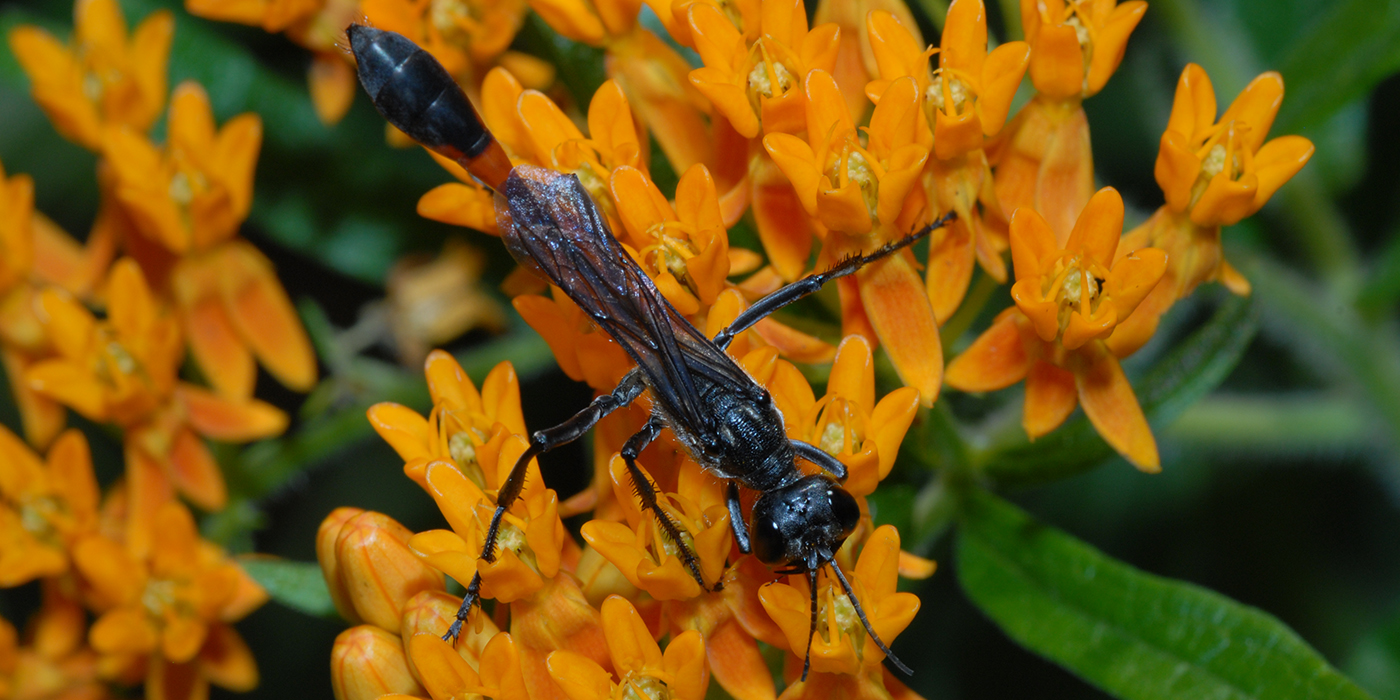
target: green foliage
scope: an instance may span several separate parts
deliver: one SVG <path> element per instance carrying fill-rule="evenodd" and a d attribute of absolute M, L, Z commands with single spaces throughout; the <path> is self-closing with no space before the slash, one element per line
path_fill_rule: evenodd
<path fill-rule="evenodd" d="M 957 556 L 959 582 L 976 605 L 1017 641 L 1117 697 L 1132 700 L 1176 698 L 1319 698 L 1364 700 L 1368 695 L 1338 672 L 1282 622 L 1268 614 L 1192 584 L 1159 577 L 1134 569 L 1059 531 L 1038 523 L 1013 505 L 980 490 L 967 498 L 960 529 Z"/>
<path fill-rule="evenodd" d="M 303 563 L 270 558 L 250 558 L 241 559 L 239 563 L 248 575 L 258 582 L 276 602 L 303 613 L 319 617 L 335 618 L 337 614 L 324 578 L 318 565 L 314 563 Z"/>
<path fill-rule="evenodd" d="M 1326 121 L 1339 109 L 1367 93 L 1382 79 L 1400 69 L 1400 3 L 1369 0 L 1348 0 L 1339 4 L 1320 22 L 1314 24 L 1310 32 L 1294 45 L 1279 69 L 1287 81 L 1288 96 L 1280 108 L 1274 129 L 1276 133 L 1295 133 Z"/>

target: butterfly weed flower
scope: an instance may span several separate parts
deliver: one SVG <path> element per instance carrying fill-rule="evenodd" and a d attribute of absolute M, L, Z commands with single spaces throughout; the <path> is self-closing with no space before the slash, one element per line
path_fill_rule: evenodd
<path fill-rule="evenodd" d="M 1315 148 L 1308 139 L 1291 134 L 1265 141 L 1285 91 L 1281 75 L 1269 71 L 1255 78 L 1217 119 L 1215 91 L 1205 70 L 1190 63 L 1180 76 L 1168 125 L 1162 136 L 1154 173 L 1167 202 L 1146 222 L 1125 235 L 1119 246 L 1120 256 L 1149 245 L 1168 253 L 1168 264 L 1163 280 L 1109 342 L 1116 355 L 1128 356 L 1151 338 L 1163 313 L 1203 282 L 1218 280 L 1236 294 L 1249 294 L 1250 283 L 1224 259 L 1220 241 L 1221 227 L 1231 225 L 1257 212 L 1310 158 Z"/>
<path fill-rule="evenodd" d="M 159 149 L 144 136 L 127 129 L 113 128 L 107 132 L 103 153 L 114 174 L 114 193 L 134 222 L 138 235 L 154 245 L 129 244 L 133 255 L 158 287 L 170 286 L 193 357 L 219 393 L 241 400 L 251 396 L 258 362 L 289 388 L 306 391 L 316 380 L 316 365 L 308 337 L 268 259 L 236 235 L 251 206 L 254 171 L 262 138 L 262 120 L 253 112 L 238 116 L 216 129 L 207 94 L 196 82 L 186 82 L 177 87 L 171 101 L 167 142 Z"/>
<path fill-rule="evenodd" d="M 46 579 L 42 586 L 42 603 L 26 624 L 22 636 L 5 618 L 0 618 L 0 696 L 17 700 L 40 700 L 46 698 L 65 698 L 103 700 L 113 696 L 107 684 L 108 666 L 87 644 L 87 617 L 81 603 L 72 594 L 63 592 L 73 581 L 62 582 L 58 579 Z"/>
<path fill-rule="evenodd" d="M 1034 210 L 1018 209 L 1011 222 L 1011 247 L 1016 280 L 1011 292 L 1016 306 L 1003 312 L 971 346 L 948 366 L 948 386 L 967 391 L 992 391 L 1026 380 L 1023 426 L 1033 440 L 1058 427 L 1079 404 L 1104 440 L 1139 469 L 1153 473 L 1161 468 L 1156 443 L 1117 357 L 1106 342 L 1161 279 L 1168 264 L 1164 251 L 1145 247 L 1115 260 L 1123 223 L 1123 203 L 1115 189 L 1104 188 L 1095 194 L 1080 216 L 1066 244 L 1058 245 L 1050 225 Z"/>
<path fill-rule="evenodd" d="M 564 650 L 550 653 L 547 663 L 548 671 L 570 700 L 622 700 L 639 697 L 648 700 L 703 700 L 708 683 L 708 670 L 705 662 L 704 641 L 700 633 L 692 630 L 673 636 L 663 654 L 646 624 L 630 602 L 619 596 L 610 596 L 601 606 L 602 621 L 613 673 L 592 659 Z"/>
<path fill-rule="evenodd" d="M 141 132 L 148 130 L 164 110 L 167 86 L 166 72 L 174 25 L 173 14 L 164 10 L 152 13 L 128 36 L 126 23 L 117 0 L 80 0 L 74 4 L 74 34 L 68 46 L 38 26 L 22 25 L 9 32 L 10 47 L 31 81 L 31 93 L 61 135 L 93 151 L 101 150 L 104 130 L 109 125 L 122 125 Z"/>
<path fill-rule="evenodd" d="M 821 257 L 828 265 L 848 256 L 863 254 L 906 235 L 917 220 L 906 205 L 928 158 L 928 147 L 917 142 L 918 106 L 915 80 L 907 78 L 892 84 L 873 114 L 862 141 L 833 78 L 823 70 L 809 71 L 804 84 L 807 140 L 776 132 L 763 138 L 766 151 L 790 180 L 803 207 L 828 230 Z M 861 333 L 883 343 L 904 383 L 917 389 L 925 406 L 932 405 L 942 384 L 943 359 L 937 321 L 910 253 L 897 253 L 836 281 L 843 298 L 843 333 Z"/>
<path fill-rule="evenodd" d="M 867 23 L 870 41 L 881 75 L 865 87 L 871 100 L 878 102 L 896 81 L 908 75 L 916 81 L 918 100 L 925 118 L 917 121 L 918 142 L 931 145 L 926 195 L 934 211 L 954 211 L 959 216 L 931 239 L 926 283 L 931 304 L 940 323 L 945 322 L 960 305 L 971 279 L 974 262 L 999 283 L 1007 280 L 1007 269 L 1002 257 L 1008 245 L 999 204 L 990 198 L 992 174 L 984 149 L 986 140 L 997 135 L 1006 122 L 1012 99 L 1026 69 L 1031 48 L 1024 42 L 1007 42 L 988 53 L 985 9 L 981 0 L 957 0 L 949 5 L 940 47 L 923 49 L 906 25 L 889 12 L 872 12 Z M 937 53 L 937 69 L 930 70 L 930 60 Z"/>
<path fill-rule="evenodd" d="M 1031 208 L 1041 213 L 1062 245 L 1094 191 L 1093 165 L 1088 124 L 1081 101 L 1099 92 L 1121 63 L 1128 38 L 1146 12 L 1147 3 L 1135 0 L 1119 4 L 1112 0 L 1021 0 L 1021 18 L 1030 52 L 1029 73 L 1037 94 L 1008 125 L 987 153 L 995 170 L 995 193 L 1007 220 L 1019 208 Z"/>
<path fill-rule="evenodd" d="M 90 630 L 91 647 L 102 654 L 145 661 L 147 698 L 204 697 L 210 684 L 237 691 L 251 690 L 258 684 L 257 666 L 247 645 L 231 625 L 265 603 L 267 596 L 220 548 L 200 538 L 191 515 L 184 505 L 171 501 L 156 509 L 151 545 L 144 553 L 133 552 L 128 546 L 100 535 L 85 538 L 73 549 L 76 567 L 93 591 L 93 603 L 100 615 Z"/>
<path fill-rule="evenodd" d="M 75 429 L 68 430 L 55 441 L 42 461 L 17 436 L 0 426 L 0 543 L 0 587 L 13 587 L 41 577 L 57 576 L 69 570 L 73 545 L 96 529 L 99 492 L 86 439 Z"/>
<path fill-rule="evenodd" d="M 60 289 L 49 287 L 38 297 L 38 311 L 57 351 L 56 356 L 31 365 L 24 376 L 31 389 L 63 404 L 92 420 L 121 427 L 132 503 L 127 543 L 142 554 L 150 544 L 155 510 L 176 491 L 207 511 L 221 509 L 228 498 L 223 476 L 201 436 L 232 442 L 244 442 L 281 433 L 289 419 L 279 409 L 255 399 L 231 399 L 179 380 L 176 373 L 183 351 L 178 325 L 155 296 L 136 263 L 127 257 L 114 264 L 106 286 L 107 318 L 99 321 L 88 309 Z"/>

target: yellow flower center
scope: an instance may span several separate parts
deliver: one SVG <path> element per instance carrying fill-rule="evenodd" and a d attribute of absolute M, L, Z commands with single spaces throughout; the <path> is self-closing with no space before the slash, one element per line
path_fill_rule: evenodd
<path fill-rule="evenodd" d="M 62 546 L 58 524 L 60 520 L 66 520 L 67 510 L 63 502 L 51 496 L 43 495 L 26 498 L 18 502 L 20 519 L 22 528 L 37 540 L 55 546 Z"/>
<path fill-rule="evenodd" d="M 615 696 L 619 700 L 671 700 L 673 695 L 668 685 L 662 680 L 653 676 L 634 672 L 627 675 L 621 683 Z"/>
<path fill-rule="evenodd" d="M 750 104 L 756 114 L 761 114 L 761 98 L 773 98 L 785 94 L 800 82 L 797 76 L 787 67 L 781 63 L 773 60 L 766 47 L 764 40 L 760 40 L 755 45 L 759 52 L 761 59 L 755 62 L 748 76 L 747 83 L 747 92 Z"/>
<path fill-rule="evenodd" d="M 816 445 L 824 451 L 834 456 L 853 453 L 858 449 L 862 441 L 866 417 L 858 405 L 844 398 L 828 396 L 822 399 L 824 406 L 819 403 L 820 413 L 815 427 Z"/>
<path fill-rule="evenodd" d="M 453 433 L 448 439 L 448 452 L 450 457 L 464 475 L 481 489 L 486 489 L 485 472 L 477 460 L 477 453 L 471 435 L 465 431 Z"/>
<path fill-rule="evenodd" d="M 141 600 L 143 606 L 151 617 L 157 619 L 165 619 L 167 611 L 181 607 L 180 603 L 182 583 L 173 580 L 151 578 L 142 593 Z"/>
<path fill-rule="evenodd" d="M 872 220 L 878 219 L 879 183 L 884 174 L 884 170 L 875 157 L 867 152 L 855 136 L 846 138 L 840 150 L 832 152 L 827 158 L 826 175 L 837 188 L 845 187 L 849 182 L 855 182 L 859 189 L 868 214 Z"/>
<path fill-rule="evenodd" d="M 1249 126 L 1243 122 L 1233 121 L 1218 125 L 1196 152 L 1202 163 L 1198 176 L 1192 187 L 1191 205 L 1194 205 L 1200 196 L 1204 193 L 1212 179 L 1224 171 L 1228 180 L 1237 180 L 1249 167 L 1249 153 L 1243 142 L 1243 137 L 1249 130 Z"/>
<path fill-rule="evenodd" d="M 461 0 L 431 0 L 428 11 L 428 20 L 447 42 L 455 44 L 469 45 L 473 36 L 480 28 L 478 8 L 472 3 Z"/>
<path fill-rule="evenodd" d="M 642 258 L 654 273 L 660 274 L 663 270 L 669 272 L 694 293 L 696 287 L 688 275 L 687 262 L 697 254 L 690 237 L 696 232 L 693 225 L 679 221 L 664 221 L 648 227 L 647 234 L 654 242 L 640 251 Z"/>
<path fill-rule="evenodd" d="M 828 585 L 824 592 L 825 604 L 819 607 L 817 630 L 824 642 L 829 643 L 833 641 L 830 637 L 831 623 L 833 616 L 837 633 L 850 638 L 858 654 L 863 650 L 865 630 L 850 599 L 834 585 Z"/>
<path fill-rule="evenodd" d="M 1049 299 L 1058 303 L 1058 320 L 1061 331 L 1067 327 L 1071 313 L 1077 309 L 1086 318 L 1096 312 L 1101 298 L 1102 286 L 1108 275 L 1107 271 L 1095 262 L 1079 254 L 1066 254 L 1056 264 L 1054 277 L 1046 276 L 1050 283 L 1041 290 Z"/>
<path fill-rule="evenodd" d="M 955 76 L 947 76 L 946 81 L 944 72 L 940 71 L 933 79 L 926 92 L 926 98 L 928 102 L 934 109 L 950 114 L 961 114 L 969 101 L 970 91 L 964 81 Z"/>

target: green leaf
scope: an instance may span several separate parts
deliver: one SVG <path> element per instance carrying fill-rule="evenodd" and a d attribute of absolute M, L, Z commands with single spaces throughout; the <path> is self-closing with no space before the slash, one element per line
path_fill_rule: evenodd
<path fill-rule="evenodd" d="M 1344 105 L 1364 95 L 1383 79 L 1400 68 L 1400 3 L 1368 0 L 1350 0 L 1340 4 L 1295 45 L 1279 69 L 1286 81 L 1288 94 L 1281 107 L 1273 129 L 1275 133 L 1294 133 L 1327 120 Z"/>
<path fill-rule="evenodd" d="M 244 570 L 268 592 L 272 599 L 285 606 L 312 616 L 334 618 L 338 616 L 318 564 L 268 558 L 246 558 L 239 561 Z"/>
<path fill-rule="evenodd" d="M 1363 700 L 1369 696 L 1332 666 L 1287 626 L 1269 614 L 1194 585 L 1145 573 L 1107 556 L 1084 543 L 1032 519 L 1028 514 L 991 494 L 979 491 L 969 495 L 958 543 L 959 582 L 975 604 L 1017 642 L 1050 659 L 1116 697 L 1134 700 L 1177 698 L 1318 698 Z"/>
<path fill-rule="evenodd" d="M 1250 299 L 1231 296 L 1222 303 L 1210 320 L 1156 363 L 1133 385 L 1142 408 L 1154 424 L 1167 425 L 1193 403 L 1219 385 L 1239 361 L 1258 328 L 1258 313 Z M 981 458 L 983 473 L 1002 485 L 1035 483 L 1067 477 L 1092 468 L 1114 454 L 1085 417 L 1081 415 L 1031 444 L 1018 424 Z"/>

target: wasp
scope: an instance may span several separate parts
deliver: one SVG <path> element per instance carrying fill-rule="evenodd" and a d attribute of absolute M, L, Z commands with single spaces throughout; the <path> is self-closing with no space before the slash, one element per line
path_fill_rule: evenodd
<path fill-rule="evenodd" d="M 679 526 L 657 504 L 657 493 L 635 462 L 642 450 L 668 428 L 700 466 L 726 481 L 726 499 L 737 547 L 784 574 L 805 574 L 811 591 L 811 628 L 802 678 L 810 668 L 811 635 L 817 630 L 817 572 L 828 566 L 847 595 L 867 633 L 894 666 L 912 674 L 875 633 L 834 555 L 857 525 L 861 513 L 855 498 L 842 487 L 847 471 L 837 459 L 812 444 L 787 438 L 782 418 L 768 391 L 744 372 L 724 351 L 734 337 L 770 314 L 839 278 L 908 246 L 950 221 L 953 214 L 868 254 L 848 257 L 829 269 L 784 286 L 754 303 L 712 339 L 707 337 L 673 308 L 618 242 L 577 176 L 530 165 L 514 166 L 456 83 L 431 55 L 400 34 L 354 24 L 347 31 L 361 83 L 383 117 L 416 141 L 458 162 L 496 195 L 496 213 L 501 236 L 515 260 L 563 290 L 636 364 L 613 389 L 560 425 L 531 433 L 528 446 L 499 490 L 496 509 L 487 531 L 481 559 L 494 562 L 498 530 L 504 514 L 521 493 L 530 459 L 580 438 L 602 418 L 649 391 L 654 409 L 651 417 L 620 451 L 639 499 L 680 552 L 680 558 L 703 589 L 710 590 L 701 575 L 698 558 L 682 538 Z M 443 639 L 454 639 L 479 599 L 481 579 L 478 573 L 468 585 L 457 616 Z M 758 492 L 747 523 L 740 506 L 740 486 Z M 820 467 L 822 473 L 806 475 L 796 467 L 798 458 Z"/>

